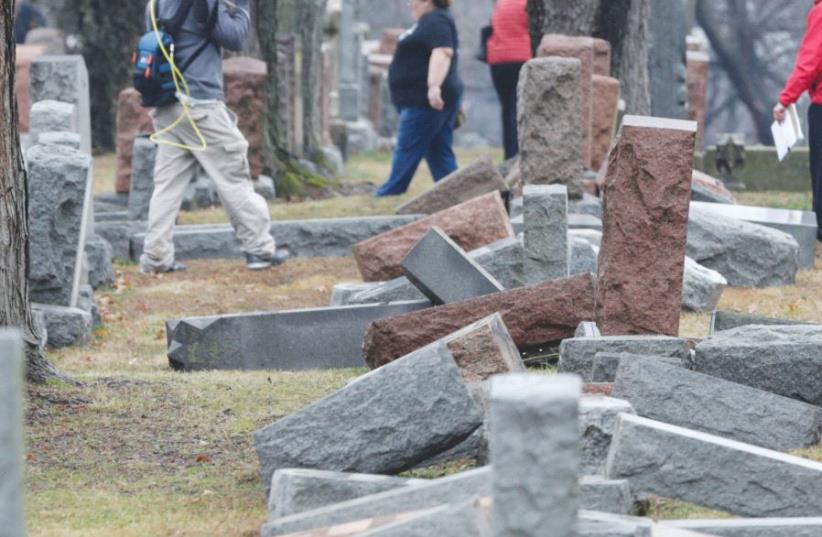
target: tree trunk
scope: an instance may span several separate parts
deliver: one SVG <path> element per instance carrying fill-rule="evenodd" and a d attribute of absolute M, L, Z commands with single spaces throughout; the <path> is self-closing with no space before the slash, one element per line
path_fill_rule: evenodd
<path fill-rule="evenodd" d="M 323 71 L 323 59 L 322 50 L 324 17 L 328 0 L 303 0 L 300 4 L 300 12 L 298 17 L 302 46 L 302 93 L 304 122 L 303 127 L 303 150 L 306 157 L 310 160 L 324 167 L 324 159 L 322 149 L 322 118 L 321 87 Z"/>
<path fill-rule="evenodd" d="M 534 48 L 538 47 L 543 35 L 550 33 L 591 36 L 601 38 L 610 42 L 612 47 L 612 76 L 620 79 L 628 113 L 646 115 L 650 113 L 650 96 L 648 68 L 648 50 L 650 6 L 647 0 L 542 0 L 528 0 L 527 5 Z"/>
<path fill-rule="evenodd" d="M 27 375 L 32 382 L 43 382 L 58 375 L 57 371 L 47 360 L 38 345 L 39 339 L 32 317 L 29 294 L 28 271 L 28 255 L 27 178 L 21 151 L 18 127 L 18 114 L 15 92 L 15 46 L 13 32 L 14 0 L 0 2 L 0 326 L 17 328 L 21 330 L 26 345 Z"/>
<path fill-rule="evenodd" d="M 98 150 L 111 151 L 115 149 L 116 131 L 117 99 L 120 91 L 131 85 L 130 77 L 132 72 L 130 58 L 137 39 L 144 29 L 145 2 L 141 0 L 115 1 L 107 0 L 68 0 L 65 5 L 64 20 L 70 23 L 82 40 L 82 52 L 89 74 L 93 146 Z"/>

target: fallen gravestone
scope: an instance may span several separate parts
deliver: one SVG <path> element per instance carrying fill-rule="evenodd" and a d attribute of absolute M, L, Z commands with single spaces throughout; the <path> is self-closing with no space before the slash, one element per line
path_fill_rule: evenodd
<path fill-rule="evenodd" d="M 370 368 L 379 367 L 439 338 L 444 337 L 466 325 L 496 312 L 500 314 L 519 350 L 555 342 L 571 336 L 580 322 L 593 317 L 594 278 L 589 274 L 545 283 L 537 286 L 507 291 L 455 304 L 441 306 L 415 313 L 374 322 L 368 329 L 363 344 L 363 355 Z"/>
<path fill-rule="evenodd" d="M 526 285 L 532 285 L 555 279 L 566 278 L 569 274 L 568 204 L 568 188 L 564 185 L 526 185 L 523 190 L 524 208 L 524 269 Z"/>
<path fill-rule="evenodd" d="M 591 321 L 583 321 L 576 329 L 574 337 L 577 338 L 590 338 L 601 337 L 601 333 L 598 327 L 595 322 Z"/>
<path fill-rule="evenodd" d="M 819 443 L 822 431 L 822 409 L 805 403 L 664 363 L 653 358 L 634 356 L 622 356 L 616 377 L 613 396 L 630 401 L 638 415 L 660 421 L 779 451 L 786 451 L 812 446 Z"/>
<path fill-rule="evenodd" d="M 431 511 L 357 534 L 361 537 L 404 537 L 430 535 L 436 535 L 440 537 L 462 537 L 466 536 L 491 537 L 491 526 L 490 515 L 487 508 L 483 508 L 478 497 L 466 503 L 450 504 L 436 508 Z"/>
<path fill-rule="evenodd" d="M 595 355 L 593 368 L 592 379 L 593 383 L 609 383 L 612 387 L 615 380 L 620 363 L 624 357 L 644 356 L 673 367 L 684 367 L 688 365 L 680 358 L 666 357 L 625 353 L 616 353 L 600 352 Z"/>
<path fill-rule="evenodd" d="M 748 325 L 779 325 L 783 326 L 794 325 L 801 325 L 810 324 L 800 321 L 746 314 L 733 311 L 721 310 L 717 310 L 712 313 L 710 332 L 711 335 L 719 332 L 736 328 Z"/>
<path fill-rule="evenodd" d="M 255 437 L 264 486 L 268 488 L 274 471 L 283 468 L 307 468 L 372 473 L 399 473 L 434 455 L 460 443 L 482 424 L 482 410 L 472 396 L 445 342 L 437 342 L 358 379 L 339 391 L 257 432 Z"/>
<path fill-rule="evenodd" d="M 494 165 L 490 157 L 483 157 L 465 167 L 461 168 L 438 182 L 430 189 L 405 203 L 397 209 L 397 214 L 433 214 L 491 192 L 508 190 L 503 177 Z"/>
<path fill-rule="evenodd" d="M 579 59 L 561 58 L 537 58 L 526 63 L 521 72 L 519 91 L 518 123 L 521 175 L 525 184 L 562 184 L 567 186 L 569 195 L 575 198 L 581 197 L 580 182 L 584 167 L 582 118 L 581 65 Z"/>
<path fill-rule="evenodd" d="M 559 371 L 567 373 L 574 373 L 580 375 L 584 381 L 592 381 L 594 361 L 597 353 L 626 353 L 677 358 L 686 364 L 691 358 L 691 352 L 687 342 L 683 339 L 661 336 L 608 336 L 606 337 L 588 337 L 568 339 L 563 340 L 560 347 Z"/>
<path fill-rule="evenodd" d="M 634 414 L 634 409 L 628 401 L 602 396 L 585 396 L 580 399 L 579 410 L 579 427 L 581 436 L 580 457 L 580 474 L 585 475 L 604 475 L 607 457 L 613 435 L 616 430 L 619 414 L 625 413 Z"/>
<path fill-rule="evenodd" d="M 762 287 L 792 285 L 795 281 L 798 268 L 799 245 L 793 237 L 780 231 L 763 226 L 746 222 L 704 210 L 698 206 L 691 206 L 688 231 L 687 255 L 702 265 L 718 272 L 726 278 L 730 286 L 739 287 Z"/>
<path fill-rule="evenodd" d="M 401 268 L 406 277 L 435 305 L 449 304 L 503 291 L 503 286 L 475 261 L 470 258 L 463 249 L 452 240 L 438 227 L 433 226 L 402 260 Z"/>
<path fill-rule="evenodd" d="M 711 311 L 716 308 L 728 283 L 722 274 L 701 265 L 689 257 L 685 257 L 685 262 L 683 286 L 682 307 L 686 310 L 697 312 Z"/>
<path fill-rule="evenodd" d="M 382 281 L 401 276 L 400 262 L 431 227 L 437 226 L 465 250 L 472 250 L 514 235 L 501 196 L 497 191 L 440 212 L 417 221 L 363 241 L 353 246 L 354 257 L 365 281 Z"/>
<path fill-rule="evenodd" d="M 736 200 L 732 193 L 725 187 L 722 181 L 698 170 L 694 170 L 691 190 L 692 194 L 692 201 L 700 202 L 736 205 Z"/>
<path fill-rule="evenodd" d="M 477 383 L 487 380 L 493 376 L 501 373 L 524 372 L 526 368 L 516 347 L 499 313 L 495 313 L 490 316 L 466 327 L 448 336 L 443 339 L 467 383 Z"/>
<path fill-rule="evenodd" d="M 266 369 L 297 370 L 355 367 L 364 366 L 361 355 L 362 338 L 370 323 L 375 320 L 410 312 L 429 307 L 430 303 L 425 301 L 399 303 L 283 311 L 182 319 L 166 323 L 169 362 L 174 369 L 187 371 L 227 369 L 254 370 Z"/>
<path fill-rule="evenodd" d="M 154 172 L 157 150 L 157 145 L 146 136 L 139 136 L 135 138 L 132 152 L 130 188 L 128 202 L 128 219 L 138 221 L 144 221 L 148 220 L 150 204 L 154 189 Z"/>
<path fill-rule="evenodd" d="M 817 537 L 822 534 L 822 518 L 767 518 L 724 520 L 696 520 L 660 521 L 661 526 L 703 532 L 720 537 Z"/>
<path fill-rule="evenodd" d="M 608 461 L 607 476 L 612 479 L 628 479 L 635 490 L 684 501 L 742 516 L 767 517 L 818 516 L 822 511 L 822 464 L 810 460 L 639 417 L 625 414 L 620 416 L 620 422 L 612 443 Z"/>
<path fill-rule="evenodd" d="M 491 381 L 490 454 L 492 463 L 493 521 L 495 535 L 514 535 L 536 537 L 544 534 L 546 527 L 551 527 L 551 535 L 558 537 L 574 537 L 579 505 L 579 430 L 578 411 L 582 385 L 577 377 L 562 375 L 551 377 L 531 375 L 499 375 Z"/>
<path fill-rule="evenodd" d="M 601 331 L 607 335 L 652 334 L 676 336 L 679 330 L 693 158 L 697 127 L 695 122 L 632 116 L 623 118 L 620 138 L 611 155 L 604 187 L 603 236 L 598 265 L 597 321 Z"/>
<path fill-rule="evenodd" d="M 24 457 L 24 402 L 23 398 L 24 380 L 23 343 L 20 332 L 10 330 L 0 330 L 0 522 L 2 526 L 2 535 L 10 537 L 25 537 L 24 518 L 24 486 L 23 479 Z"/>
<path fill-rule="evenodd" d="M 691 205 L 708 214 L 713 214 L 745 221 L 781 231 L 795 238 L 799 246 L 799 266 L 804 269 L 814 268 L 816 258 L 817 234 L 818 228 L 814 212 L 726 204 L 695 202 Z"/>
<path fill-rule="evenodd" d="M 814 325 L 774 326 L 749 325 L 717 333 L 697 345 L 693 366 L 696 371 L 816 405 L 822 405 L 822 377 L 817 374 L 822 363 L 822 326 Z"/>

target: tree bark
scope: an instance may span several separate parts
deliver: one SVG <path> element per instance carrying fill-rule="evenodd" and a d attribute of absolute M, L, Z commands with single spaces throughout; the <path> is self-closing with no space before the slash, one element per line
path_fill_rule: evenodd
<path fill-rule="evenodd" d="M 39 347 L 39 336 L 33 322 L 30 302 L 28 276 L 28 215 L 27 176 L 23 161 L 18 130 L 18 113 L 15 92 L 15 45 L 13 31 L 14 0 L 0 1 L 0 326 L 17 328 L 22 332 L 25 343 L 27 362 L 27 377 L 34 382 L 44 382 L 59 375 Z"/>
<path fill-rule="evenodd" d="M 120 91 L 131 85 L 130 77 L 132 72 L 130 58 L 137 39 L 144 29 L 145 2 L 141 0 L 115 1 L 107 0 L 68 0 L 65 5 L 63 19 L 76 30 L 82 41 L 82 52 L 89 74 L 93 146 L 98 150 L 111 151 L 115 149 L 116 133 L 117 99 Z"/>
<path fill-rule="evenodd" d="M 303 0 L 300 4 L 300 12 L 298 17 L 302 46 L 302 93 L 304 122 L 303 127 L 303 150 L 306 157 L 310 160 L 322 166 L 325 164 L 322 149 L 322 119 L 321 86 L 323 70 L 323 59 L 322 50 L 324 17 L 328 0 Z"/>
<path fill-rule="evenodd" d="M 528 0 L 529 23 L 534 47 L 538 47 L 543 35 L 550 33 L 598 37 L 610 41 L 612 48 L 612 76 L 620 79 L 628 113 L 646 115 L 650 113 L 650 94 L 648 68 L 648 50 L 650 6 L 648 0 L 538 0 Z"/>

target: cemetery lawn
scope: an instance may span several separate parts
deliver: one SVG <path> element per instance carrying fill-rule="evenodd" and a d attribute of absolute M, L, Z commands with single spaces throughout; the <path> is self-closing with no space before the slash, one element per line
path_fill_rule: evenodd
<path fill-rule="evenodd" d="M 33 536 L 203 536 L 256 537 L 267 513 L 251 434 L 257 429 L 336 390 L 365 369 L 298 373 L 264 372 L 175 373 L 169 369 L 165 353 L 165 319 L 223 313 L 325 306 L 335 283 L 360 279 L 352 259 L 297 259 L 267 272 L 250 274 L 239 261 L 202 261 L 189 263 L 189 272 L 163 276 L 141 276 L 133 264 L 117 264 L 117 287 L 96 292 L 104 323 L 88 347 L 48 352 L 51 359 L 77 383 L 54 382 L 46 386 L 29 387 L 27 507 L 29 534 Z M 822 270 L 800 273 L 797 287 L 765 290 L 735 289 L 727 291 L 720 306 L 765 315 L 822 321 Z M 296 204 L 273 204 L 272 211 L 281 219 L 389 213 L 399 200 L 378 201 L 362 196 Z M 383 180 L 391 159 L 387 154 L 355 158 L 349 167 L 349 177 L 375 184 Z M 724 515 L 677 502 L 654 499 L 649 515 L 662 518 Z M 682 321 L 682 336 L 705 337 L 709 319 L 708 314 L 685 314 Z M 463 469 L 470 461 L 414 474 L 430 478 Z M 218 211 L 186 216 L 188 223 L 218 216 Z M 822 447 L 797 453 L 822 462 Z M 104 158 L 97 163 L 98 174 L 111 167 Z M 413 186 L 417 192 L 430 184 L 430 178 Z M 111 185 L 113 173 L 105 172 L 106 185 Z M 761 204 L 770 204 L 777 196 L 771 195 Z"/>

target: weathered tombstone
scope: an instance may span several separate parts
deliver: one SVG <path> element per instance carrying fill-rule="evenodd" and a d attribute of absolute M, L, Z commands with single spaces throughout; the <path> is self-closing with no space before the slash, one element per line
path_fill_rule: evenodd
<path fill-rule="evenodd" d="M 585 36 L 572 36 L 556 34 L 546 34 L 538 46 L 537 57 L 561 57 L 579 59 L 581 66 L 578 91 L 581 98 L 581 114 L 577 119 L 577 124 L 582 136 L 582 163 L 587 168 L 591 168 L 592 142 L 592 85 L 595 59 L 594 42 L 592 38 Z"/>
<path fill-rule="evenodd" d="M 620 361 L 612 396 L 630 401 L 638 415 L 668 423 L 779 451 L 787 451 L 817 445 L 822 437 L 822 409 L 805 403 L 718 378 L 699 373 L 649 357 L 623 355 Z"/>
<path fill-rule="evenodd" d="M 129 193 L 132 171 L 132 154 L 135 140 L 138 135 L 150 133 L 154 131 L 152 119 L 149 114 L 149 109 L 142 106 L 140 93 L 135 88 L 127 88 L 120 92 L 118 97 L 116 154 L 117 162 L 115 185 L 115 191 L 124 194 Z"/>
<path fill-rule="evenodd" d="M 533 285 L 549 280 L 564 278 L 569 275 L 568 212 L 568 190 L 566 185 L 526 185 L 523 191 L 524 205 L 524 269 L 526 284 Z"/>
<path fill-rule="evenodd" d="M 728 283 L 726 279 L 718 272 L 704 267 L 689 257 L 685 257 L 685 263 L 682 304 L 684 309 L 697 312 L 711 311 L 716 308 Z"/>
<path fill-rule="evenodd" d="M 382 281 L 401 276 L 400 262 L 432 226 L 438 226 L 450 237 L 465 250 L 472 250 L 512 236 L 513 232 L 501 196 L 498 192 L 493 192 L 377 236 L 354 245 L 353 252 L 364 281 Z"/>
<path fill-rule="evenodd" d="M 463 376 L 466 382 L 470 384 L 480 383 L 498 374 L 524 372 L 526 368 L 516 347 L 499 313 L 495 313 L 490 316 L 466 327 L 448 336 L 444 340 Z"/>
<path fill-rule="evenodd" d="M 569 190 L 569 196 L 581 197 L 581 189 L 578 183 L 582 178 L 584 164 L 582 151 L 583 141 L 580 120 L 582 113 L 582 98 L 580 94 L 581 66 L 579 60 L 566 58 L 538 58 L 528 62 L 522 69 L 519 87 L 518 125 L 521 175 L 525 184 L 565 184 Z"/>
<path fill-rule="evenodd" d="M 612 154 L 604 188 L 603 236 L 598 265 L 597 321 L 604 335 L 646 334 L 678 335 L 683 284 L 685 250 L 688 230 L 688 216 L 696 124 L 691 122 L 635 116 L 625 116 L 620 138 Z"/>
<path fill-rule="evenodd" d="M 499 376 L 492 379 L 490 448 L 492 465 L 493 511 L 494 534 L 499 537 L 515 535 L 535 537 L 543 535 L 547 527 L 551 527 L 551 535 L 558 537 L 574 537 L 577 520 L 579 496 L 579 432 L 578 411 L 581 392 L 581 383 L 578 377 L 561 375 L 553 377 L 520 374 Z"/>
<path fill-rule="evenodd" d="M 763 517 L 819 516 L 822 511 L 822 463 L 797 457 L 704 433 L 635 416 L 623 414 L 611 446 L 606 476 L 612 479 L 629 479 L 634 490 L 680 500 L 742 516 Z"/>
<path fill-rule="evenodd" d="M 490 274 L 476 262 L 438 227 L 433 226 L 401 262 L 401 268 L 406 277 L 435 305 L 449 304 L 503 291 L 503 286 Z"/>
<path fill-rule="evenodd" d="M 363 355 L 370 368 L 379 367 L 439 338 L 444 337 L 468 324 L 497 312 L 501 315 L 516 345 L 521 351 L 530 347 L 537 347 L 572 336 L 580 322 L 593 317 L 594 282 L 592 275 L 580 275 L 575 277 L 547 282 L 540 285 L 508 291 L 455 304 L 441 306 L 414 313 L 377 321 L 368 328 L 363 343 Z"/>
<path fill-rule="evenodd" d="M 617 427 L 618 417 L 621 413 L 636 414 L 630 402 L 608 396 L 586 395 L 580 399 L 579 412 L 579 433 L 581 438 L 580 451 L 580 474 L 587 476 L 604 476 L 608 453 L 612 439 Z M 594 508 L 588 503 L 585 508 Z M 602 489 L 608 489 L 603 484 Z"/>
<path fill-rule="evenodd" d="M 27 152 L 26 157 L 29 170 L 29 220 L 31 224 L 30 247 L 30 267 L 29 274 L 32 301 L 47 304 L 74 307 L 77 302 L 82 273 L 82 254 L 84 250 L 91 206 L 91 157 L 66 146 L 48 145 L 36 145 Z"/>
<path fill-rule="evenodd" d="M 719 332 L 749 325 L 773 325 L 782 326 L 811 324 L 805 322 L 789 319 L 765 317 L 766 316 L 748 314 L 727 310 L 717 310 L 712 313 L 710 329 L 710 336 Z"/>
<path fill-rule="evenodd" d="M 344 121 L 355 122 L 360 119 L 362 72 L 362 55 L 361 34 L 355 29 L 355 2 L 351 0 L 342 0 L 339 27 L 340 31 L 339 38 L 339 78 L 340 82 L 339 91 L 339 106 L 340 116 Z"/>
<path fill-rule="evenodd" d="M 361 354 L 362 337 L 371 322 L 378 319 L 415 311 L 430 305 L 427 301 L 310 309 L 183 319 L 167 322 L 168 355 L 171 366 L 178 370 L 260 370 L 269 369 L 298 371 L 302 370 L 359 367 L 363 365 Z"/>
<path fill-rule="evenodd" d="M 658 117 L 681 119 L 688 119 L 688 99 L 686 57 L 686 41 L 689 30 L 686 21 L 686 9 L 685 2 L 678 0 L 650 0 L 650 15 L 648 22 L 651 36 L 649 41 L 648 62 L 651 102 L 651 115 Z"/>
<path fill-rule="evenodd" d="M 418 463 L 461 442 L 482 424 L 484 414 L 468 389 L 450 351 L 444 342 L 437 342 L 358 379 L 339 391 L 257 432 L 255 438 L 264 487 L 268 488 L 275 470 L 283 468 L 318 468 L 331 470 L 391 474 L 410 469 Z"/>
<path fill-rule="evenodd" d="M 691 119 L 698 122 L 699 126 L 696 145 L 698 151 L 702 151 L 704 147 L 704 137 L 708 104 L 707 96 L 710 79 L 710 55 L 703 51 L 687 51 L 687 57 L 688 110 Z"/>
<path fill-rule="evenodd" d="M 154 189 L 154 171 L 158 146 L 146 136 L 139 136 L 135 139 L 132 154 L 130 189 L 128 204 L 128 219 L 138 221 L 144 221 L 148 220 L 150 204 Z"/>
<path fill-rule="evenodd" d="M 24 383 L 23 342 L 19 332 L 10 330 L 0 330 L 0 524 L 2 524 L 2 535 L 10 537 L 24 537 L 26 533 L 24 525 L 24 489 L 23 476 L 24 452 L 23 391 Z"/>
<path fill-rule="evenodd" d="M 405 203 L 397 209 L 397 214 L 432 214 L 467 201 L 490 192 L 507 190 L 504 179 L 494 164 L 490 157 L 483 157 L 465 167 L 461 168 L 438 182 L 430 189 Z"/>
<path fill-rule="evenodd" d="M 87 344 L 90 340 L 93 328 L 93 318 L 91 314 L 78 307 L 70 307 L 42 304 L 32 304 L 33 310 L 41 314 L 45 325 L 48 345 L 53 348 L 60 348 L 74 346 L 81 346 Z"/>
<path fill-rule="evenodd" d="M 79 130 L 82 138 L 82 150 L 86 155 L 91 155 L 91 127 L 89 86 L 88 73 L 82 56 L 41 56 L 32 62 L 30 70 L 30 100 L 32 104 L 45 100 L 54 100 L 74 104 L 77 108 L 77 114 Z"/>

